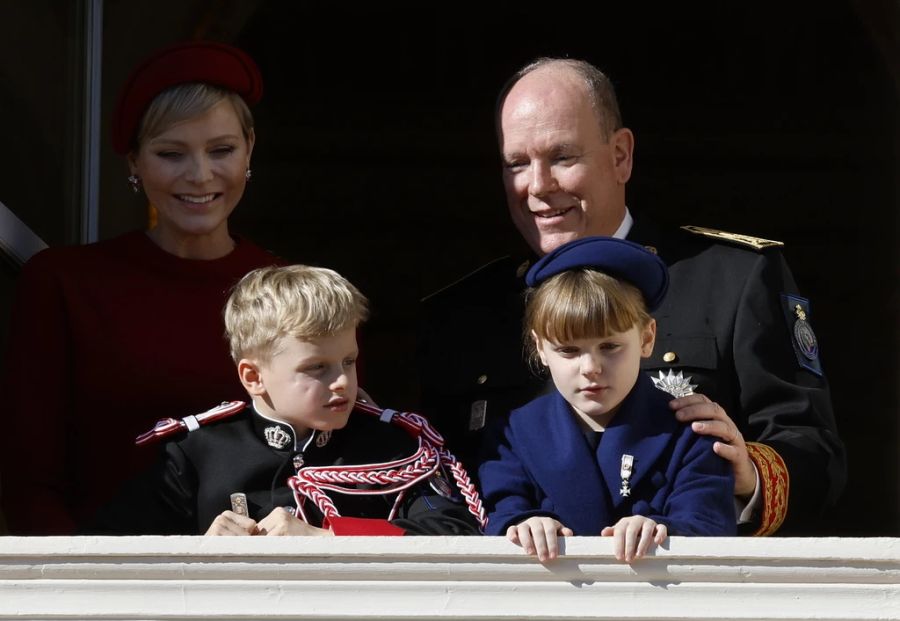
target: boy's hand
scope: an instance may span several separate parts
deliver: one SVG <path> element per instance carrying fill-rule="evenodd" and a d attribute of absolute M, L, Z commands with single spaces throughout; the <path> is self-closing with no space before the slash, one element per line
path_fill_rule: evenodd
<path fill-rule="evenodd" d="M 230 510 L 227 510 L 217 516 L 208 529 L 205 534 L 217 536 L 245 536 L 257 534 L 257 524 L 255 520 L 246 516 L 240 515 Z"/>
<path fill-rule="evenodd" d="M 507 538 L 514 543 L 521 546 L 527 554 L 536 555 L 539 561 L 543 562 L 557 558 L 559 554 L 558 545 L 558 535 L 567 536 L 573 536 L 573 531 L 556 520 L 552 518 L 540 516 L 534 516 L 518 524 L 509 527 L 506 534 Z"/>
<path fill-rule="evenodd" d="M 283 508 L 277 507 L 267 516 L 260 521 L 258 527 L 257 535 L 274 536 L 333 536 L 333 531 L 312 526 L 294 516 L 289 512 Z"/>
<path fill-rule="evenodd" d="M 614 526 L 606 526 L 601 532 L 601 536 L 614 536 L 614 553 L 618 561 L 631 562 L 644 556 L 653 541 L 658 545 L 662 544 L 667 535 L 667 527 L 663 524 L 659 524 L 647 517 L 636 515 L 620 519 Z"/>

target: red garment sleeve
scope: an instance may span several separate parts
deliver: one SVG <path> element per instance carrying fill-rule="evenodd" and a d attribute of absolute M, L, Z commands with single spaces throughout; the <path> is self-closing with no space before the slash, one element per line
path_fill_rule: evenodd
<path fill-rule="evenodd" d="M 10 531 L 15 534 L 70 534 L 75 526 L 65 500 L 65 488 L 71 484 L 65 469 L 70 415 L 68 409 L 71 398 L 71 337 L 67 325 L 65 303 L 52 255 L 45 251 L 27 263 L 20 276 L 11 316 L 8 347 L 4 361 L 3 390 L 8 405 L 2 411 L 3 438 L 0 471 L 2 478 L 2 506 Z"/>

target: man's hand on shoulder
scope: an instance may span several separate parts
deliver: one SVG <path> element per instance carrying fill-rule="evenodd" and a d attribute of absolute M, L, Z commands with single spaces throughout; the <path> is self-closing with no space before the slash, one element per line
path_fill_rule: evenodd
<path fill-rule="evenodd" d="M 722 407 L 701 394 L 695 394 L 673 400 L 669 403 L 679 421 L 685 423 L 690 422 L 694 433 L 710 436 L 720 439 L 713 445 L 716 454 L 730 462 L 734 470 L 735 482 L 735 496 L 746 500 L 754 493 L 757 479 L 755 467 L 748 453 L 744 438 L 735 424 Z"/>

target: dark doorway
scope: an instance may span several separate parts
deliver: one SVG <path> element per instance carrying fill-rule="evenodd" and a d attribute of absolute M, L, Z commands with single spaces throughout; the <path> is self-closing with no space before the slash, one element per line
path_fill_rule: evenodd
<path fill-rule="evenodd" d="M 608 72 L 617 87 L 626 123 L 637 134 L 636 173 L 629 185 L 629 206 L 636 215 L 668 224 L 695 224 L 781 240 L 802 290 L 809 297 L 841 431 L 849 450 L 850 482 L 829 532 L 845 535 L 900 535 L 900 427 L 898 423 L 898 162 L 898 7 L 890 0 L 868 2 L 672 4 L 623 7 L 610 2 L 590 11 L 559 7 L 391 8 L 383 4 L 326 8 L 308 2 L 158 1 L 144 3 L 108 1 L 104 11 L 104 118 L 128 67 L 150 50 L 176 39 L 199 37 L 230 41 L 247 49 L 261 64 L 267 91 L 256 113 L 258 124 L 253 183 L 235 216 L 236 229 L 290 260 L 330 266 L 349 276 L 371 299 L 374 313 L 366 333 L 366 387 L 382 404 L 405 408 L 416 407 L 415 330 L 418 300 L 491 259 L 522 248 L 505 210 L 493 129 L 494 97 L 507 75 L 541 54 L 587 58 Z M 105 136 L 100 237 L 142 226 L 146 214 L 126 189 L 124 166 L 112 156 Z"/>

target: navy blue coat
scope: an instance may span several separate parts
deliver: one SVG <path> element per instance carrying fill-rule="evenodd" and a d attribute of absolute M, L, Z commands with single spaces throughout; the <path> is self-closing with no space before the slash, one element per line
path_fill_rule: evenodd
<path fill-rule="evenodd" d="M 536 515 L 552 516 L 581 536 L 597 536 L 604 527 L 613 525 L 622 517 L 641 514 L 667 526 L 669 535 L 723 536 L 736 534 L 732 472 L 728 463 L 713 453 L 711 439 L 693 433 L 689 426 L 678 423 L 667 404 L 672 397 L 654 387 L 650 379 L 640 373 L 637 384 L 620 406 L 594 451 L 578 425 L 569 405 L 556 390 L 512 412 L 499 440 L 488 444 L 494 446 L 493 453 L 481 466 L 480 477 L 489 519 L 486 535 L 504 534 L 508 527 Z M 620 496 L 622 455 L 634 456 L 634 469 L 630 478 L 631 496 Z"/>
<path fill-rule="evenodd" d="M 669 268 L 670 286 L 666 298 L 657 313 L 657 338 L 654 354 L 641 365 L 651 376 L 670 371 L 690 376 L 697 392 L 720 404 L 732 418 L 746 440 L 767 444 L 784 459 L 790 480 L 786 519 L 778 534 L 807 535 L 822 531 L 820 522 L 837 500 L 846 481 L 846 454 L 837 432 L 827 382 L 792 346 L 793 316 L 786 317 L 784 294 L 797 295 L 797 288 L 780 252 L 774 248 L 758 251 L 676 230 L 659 233 L 638 219 L 627 239 L 654 246 Z M 547 383 L 535 377 L 522 357 L 523 275 L 531 263 L 509 257 L 493 262 L 425 300 L 419 366 L 423 370 L 421 411 L 428 416 L 448 441 L 448 446 L 472 471 L 480 461 L 484 419 L 491 425 L 501 424 L 506 415 L 543 392 Z M 777 477 L 763 478 L 763 490 L 779 484 Z M 674 359 L 663 359 L 668 351 L 677 354 Z M 759 524 L 748 525 L 751 533 Z"/>

